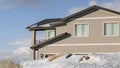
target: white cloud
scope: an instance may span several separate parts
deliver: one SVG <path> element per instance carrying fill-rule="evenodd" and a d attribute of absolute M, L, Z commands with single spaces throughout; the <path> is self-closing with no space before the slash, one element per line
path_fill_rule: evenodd
<path fill-rule="evenodd" d="M 120 7 L 119 9 L 120 4 L 120 0 L 114 0 L 113 2 L 103 3 L 98 4 L 98 5 L 108 8 L 115 10 L 120 11 Z"/>
<path fill-rule="evenodd" d="M 98 3 L 94 0 L 90 0 L 89 5 L 89 6 L 96 5 Z"/>
<path fill-rule="evenodd" d="M 75 13 L 85 8 L 86 7 L 74 7 L 70 9 L 69 9 L 68 13 L 71 14 Z"/>
<path fill-rule="evenodd" d="M 103 6 L 104 7 L 118 11 L 120 11 L 120 6 L 119 8 L 120 4 L 120 0 L 113 0 L 112 2 L 108 2 L 100 3 L 94 0 L 90 0 L 92 1 L 89 1 L 88 5 L 90 6 L 95 5 Z M 71 14 L 75 13 L 88 6 L 79 6 L 81 7 L 77 6 L 79 7 L 74 7 L 68 10 L 68 13 Z"/>
<path fill-rule="evenodd" d="M 11 9 L 15 8 L 19 6 L 26 5 L 33 5 L 37 4 L 37 0 L 0 0 L 0 9 Z"/>
<path fill-rule="evenodd" d="M 8 45 L 15 45 L 26 46 L 30 46 L 31 44 L 31 40 L 29 39 L 25 39 L 21 40 L 17 40 L 9 42 Z"/>
<path fill-rule="evenodd" d="M 14 0 L 0 0 L 0 9 L 11 9 L 17 6 L 19 5 L 15 3 L 14 4 Z"/>
<path fill-rule="evenodd" d="M 30 60 L 32 55 L 31 56 L 32 52 L 31 51 L 33 50 L 30 49 L 31 43 L 31 39 L 24 39 L 20 40 L 17 40 L 9 42 L 8 45 L 10 45 L 21 46 L 19 48 L 14 50 L 14 51 L 11 52 L 7 51 L 8 52 L 4 51 L 1 51 L 0 54 L 0 59 L 11 59 L 15 61 L 17 63 L 21 62 L 22 61 Z M 39 36 L 38 35 L 37 40 L 40 40 L 41 36 Z M 42 41 L 42 40 L 41 39 L 41 41 Z"/>
<path fill-rule="evenodd" d="M 30 54 L 32 54 L 31 51 L 30 47 L 21 47 L 13 51 L 12 56 L 12 60 L 17 63 L 21 62 L 22 61 L 30 60 L 32 55 Z"/>
<path fill-rule="evenodd" d="M 2 51 L 2 52 L 0 52 L 0 59 L 11 59 L 14 60 L 17 63 L 21 62 L 22 61 L 30 60 L 32 55 L 31 55 L 32 53 L 31 52 L 32 50 L 30 49 L 30 46 L 31 46 L 31 39 L 28 38 L 28 39 L 13 40 L 13 41 L 11 41 L 7 44 L 12 46 L 15 45 L 15 46 L 19 46 L 19 48 L 14 50 L 15 50 L 9 53 L 10 52 Z M 44 38 L 43 35 L 41 36 L 40 33 L 37 34 L 40 35 L 40 36 L 37 36 L 37 40 L 40 40 L 43 41 Z M 3 55 L 4 52 L 4 55 Z M 42 39 L 42 40 L 41 40 Z"/>
<path fill-rule="evenodd" d="M 79 7 L 73 7 L 68 10 L 68 13 L 71 14 L 75 13 L 82 10 L 83 9 L 87 7 L 88 6 L 83 6 Z M 90 0 L 88 5 L 90 6 L 98 4 L 97 3 L 97 2 L 93 0 Z"/>
<path fill-rule="evenodd" d="M 12 45 L 20 46 L 20 47 L 10 52 L 8 51 L 0 51 L 0 59 L 10 59 L 17 63 L 21 62 L 22 61 L 30 60 L 31 58 L 31 49 L 30 48 L 31 44 L 31 40 L 29 39 L 21 39 L 23 40 L 18 40 L 12 41 L 7 44 Z"/>
<path fill-rule="evenodd" d="M 13 51 L 14 56 L 17 55 L 15 56 L 22 55 L 24 54 L 24 55 L 28 54 L 29 56 L 30 52 L 30 47 L 21 47 Z"/>
<path fill-rule="evenodd" d="M 26 47 L 21 47 L 17 49 L 16 48 L 13 52 L 5 51 L 1 51 L 0 54 L 0 60 L 3 59 L 1 60 L 10 59 L 12 60 L 16 63 L 18 63 L 22 61 L 30 60 L 31 58 L 31 51 L 30 47 L 24 46 Z"/>
<path fill-rule="evenodd" d="M 22 39 L 20 40 L 15 40 L 8 42 L 8 46 L 9 45 L 22 46 L 31 46 L 31 41 L 33 40 L 29 39 Z M 42 36 L 37 36 L 36 40 L 37 39 L 36 43 L 37 41 L 37 43 L 40 42 L 44 41 L 45 38 Z"/>

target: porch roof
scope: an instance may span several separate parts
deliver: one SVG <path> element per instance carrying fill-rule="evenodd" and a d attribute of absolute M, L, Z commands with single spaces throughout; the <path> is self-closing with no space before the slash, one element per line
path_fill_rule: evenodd
<path fill-rule="evenodd" d="M 44 41 L 38 44 L 36 44 L 36 45 L 31 47 L 31 49 L 37 50 L 38 49 L 48 45 L 56 42 L 62 40 L 71 36 L 72 35 L 68 33 L 65 33 L 61 34 L 57 36 L 50 39 Z"/>
<path fill-rule="evenodd" d="M 43 30 L 51 29 L 55 28 L 51 26 L 51 24 L 56 23 L 62 20 L 60 19 L 62 18 L 54 18 L 50 19 L 45 19 L 36 23 L 31 25 L 27 27 L 26 28 L 30 30 Z"/>

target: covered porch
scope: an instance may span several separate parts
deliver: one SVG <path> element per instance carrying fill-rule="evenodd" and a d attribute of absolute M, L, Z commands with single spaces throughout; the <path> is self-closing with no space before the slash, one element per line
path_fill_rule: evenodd
<path fill-rule="evenodd" d="M 31 49 L 32 49 L 32 58 L 33 60 L 39 59 L 39 50 L 38 49 L 33 49 L 32 47 L 34 47 L 36 46 L 45 40 L 48 40 L 44 37 L 44 40 L 43 39 L 41 40 L 41 38 L 38 39 L 37 37 L 38 37 L 38 35 L 40 35 L 40 33 L 39 32 L 44 32 L 44 35 L 46 30 L 55 30 L 55 26 L 54 26 L 54 23 L 57 23 L 61 21 L 61 18 L 45 19 L 39 22 L 37 22 L 37 23 L 30 25 L 30 26 L 26 27 L 28 30 L 31 31 L 31 36 L 33 36 L 31 37 L 32 38 L 31 44 L 32 46 L 31 46 Z M 43 38 L 43 37 L 42 38 Z"/>

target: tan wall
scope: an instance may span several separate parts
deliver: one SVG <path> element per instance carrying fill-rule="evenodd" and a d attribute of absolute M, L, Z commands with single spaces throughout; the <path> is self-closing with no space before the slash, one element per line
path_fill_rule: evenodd
<path fill-rule="evenodd" d="M 91 46 L 93 45 L 89 46 L 50 46 L 44 47 L 40 49 L 40 53 L 86 53 L 99 52 L 119 52 L 120 50 L 120 45 L 109 45 L 111 46 L 107 45 L 101 45 L 103 46 L 99 45 L 94 46 L 96 45 Z"/>
<path fill-rule="evenodd" d="M 104 36 L 103 31 L 104 26 L 103 28 L 104 21 L 105 22 L 116 21 L 120 22 L 120 18 L 108 18 L 104 19 L 106 18 L 100 19 L 80 19 L 82 18 L 86 18 L 101 17 L 107 17 L 120 16 L 120 15 L 115 14 L 101 10 L 94 12 L 82 17 L 77 19 L 70 22 L 65 26 L 61 26 L 56 28 L 56 35 L 63 34 L 61 33 L 67 32 L 71 34 L 71 37 L 68 38 L 57 42 L 53 44 L 82 44 L 97 43 L 120 43 L 120 35 L 118 36 L 109 36 L 111 37 Z M 116 52 L 120 51 L 120 45 L 101 45 L 97 44 L 99 45 L 94 46 L 96 45 L 87 46 L 89 45 L 81 46 L 49 46 L 49 45 L 40 49 L 40 52 L 43 53 L 81 53 L 96 52 Z M 73 25 L 76 23 L 88 23 L 89 25 L 89 37 L 74 37 L 73 30 Z M 119 31 L 120 33 L 120 29 L 119 27 Z M 120 23 L 119 24 L 120 26 Z"/>
<path fill-rule="evenodd" d="M 75 44 L 80 43 L 78 44 L 83 43 L 111 43 L 109 42 L 114 43 L 120 43 L 119 39 L 120 41 L 120 35 L 118 36 L 109 36 L 111 37 L 104 36 L 104 31 L 103 33 L 104 29 L 103 31 L 104 26 L 103 28 L 104 21 L 105 22 L 117 21 L 120 22 L 120 18 L 110 18 L 108 19 L 85 19 L 79 20 L 81 19 L 74 20 L 68 23 L 67 26 L 63 26 L 59 27 L 56 28 L 56 34 L 58 35 L 62 33 L 67 32 L 71 34 L 71 37 L 60 41 L 55 43 L 56 44 L 72 44 L 70 43 Z M 74 37 L 73 31 L 74 33 L 73 29 L 74 31 L 74 24 L 77 23 L 88 23 L 89 25 L 89 37 Z M 112 13 L 107 12 L 103 11 L 105 12 L 101 12 L 101 16 L 106 15 L 106 17 L 110 17 L 110 15 L 115 15 L 113 16 L 117 15 Z M 100 15 L 95 13 L 100 13 L 101 10 L 96 12 L 86 15 L 88 16 L 84 16 L 84 17 L 88 17 L 94 15 L 94 17 L 95 17 L 99 16 L 100 18 Z M 120 28 L 119 29 L 120 31 Z"/>
<path fill-rule="evenodd" d="M 67 26 L 59 26 L 61 27 L 56 27 L 56 36 L 63 33 L 68 32 L 68 29 L 66 29 L 70 26 L 65 27 Z"/>
<path fill-rule="evenodd" d="M 82 18 L 93 17 L 105 17 L 114 16 L 118 16 L 118 14 L 113 13 L 103 10 L 99 9 L 99 10 L 88 14 L 82 17 Z"/>

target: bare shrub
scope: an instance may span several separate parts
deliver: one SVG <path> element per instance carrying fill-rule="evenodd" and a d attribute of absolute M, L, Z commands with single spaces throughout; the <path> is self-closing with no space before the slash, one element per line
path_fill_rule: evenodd
<path fill-rule="evenodd" d="M 20 65 L 19 64 L 15 64 L 12 60 L 0 60 L 0 68 L 20 68 Z"/>

